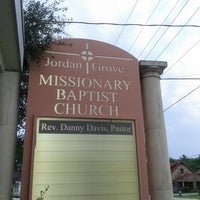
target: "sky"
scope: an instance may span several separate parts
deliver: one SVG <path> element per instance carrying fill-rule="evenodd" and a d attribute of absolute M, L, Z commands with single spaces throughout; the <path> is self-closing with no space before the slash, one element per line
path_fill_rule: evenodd
<path fill-rule="evenodd" d="M 171 158 L 180 158 L 183 154 L 189 157 L 194 157 L 200 155 L 200 100 L 200 68 L 199 64 L 200 48 L 200 27 L 185 27 L 141 26 L 88 25 L 78 24 L 70 24 L 66 26 L 66 32 L 73 38 L 80 38 L 97 40 L 114 45 L 128 52 L 134 56 L 139 60 L 167 61 L 168 65 L 161 77 L 161 87 L 164 113 L 169 155 Z M 173 1 L 167 0 L 122 0 L 64 0 L 63 4 L 68 6 L 67 18 L 73 18 L 73 22 L 83 21 L 88 22 L 97 23 L 101 22 L 106 23 L 138 24 L 147 25 L 153 24 L 184 25 L 200 25 L 200 1 L 196 0 L 177 0 Z M 174 78 L 177 80 L 163 80 L 166 78 Z"/>

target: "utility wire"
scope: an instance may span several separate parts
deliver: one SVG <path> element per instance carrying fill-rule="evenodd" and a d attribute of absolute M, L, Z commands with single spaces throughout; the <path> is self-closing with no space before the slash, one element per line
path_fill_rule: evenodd
<path fill-rule="evenodd" d="M 189 158 L 200 157 L 200 154 L 195 154 L 197 155 L 187 156 L 187 158 Z"/>
<path fill-rule="evenodd" d="M 200 78 L 188 78 L 181 77 L 177 78 L 161 78 L 161 80 L 200 80 Z"/>
<path fill-rule="evenodd" d="M 145 60 L 148 56 L 152 51 L 161 39 L 167 31 L 169 27 L 169 25 L 167 28 L 162 34 L 153 46 L 148 53 L 144 58 Z M 189 1 L 189 0 L 182 6 L 182 7 L 179 11 L 175 17 L 171 22 L 170 25 L 172 25 L 172 24 L 183 10 L 186 6 Z"/>
<path fill-rule="evenodd" d="M 183 29 L 185 27 L 182 27 L 173 38 L 171 41 L 170 39 L 170 41 L 160 53 L 156 58 L 155 60 L 157 60 L 163 53 L 168 47 L 175 39 L 180 33 Z M 190 23 L 189 22 L 198 11 L 200 8 L 199 6 L 194 13 L 192 15 L 187 21 L 186 24 Z"/>
<path fill-rule="evenodd" d="M 106 22 L 94 22 L 78 21 L 62 21 L 63 23 L 70 24 L 76 24 L 89 25 L 102 26 L 100 25 L 117 26 L 133 26 L 150 27 L 159 27 L 159 26 L 163 27 L 178 28 L 183 28 L 181 27 L 188 28 L 200 28 L 200 25 L 194 24 L 188 24 L 190 25 L 182 24 L 150 24 L 134 23 L 122 23 Z M 56 23 L 58 23 L 58 21 L 53 22 Z"/>
<path fill-rule="evenodd" d="M 127 19 L 125 24 L 127 24 L 136 6 L 138 2 L 138 0 L 137 0 L 133 6 L 131 11 Z M 121 36 L 123 31 L 124 31 L 125 27 L 124 25 L 123 28 L 122 28 L 120 33 L 117 38 L 114 44 L 115 46 L 117 44 Z"/>
<path fill-rule="evenodd" d="M 153 35 L 149 41 L 140 53 L 137 57 L 139 58 L 149 45 L 153 39 L 154 39 L 161 27 L 160 25 L 156 30 Z M 167 19 L 175 8 L 179 2 L 181 0 L 176 1 L 176 2 L 173 7 L 165 18 L 162 23 L 163 25 L 165 23 Z"/>
<path fill-rule="evenodd" d="M 142 32 L 143 32 L 144 26 L 143 26 L 139 33 L 136 37 L 129 49 L 128 52 L 130 52 L 135 43 L 138 39 Z M 147 24 L 150 19 L 153 15 L 155 11 L 161 2 L 163 0 L 159 0 L 155 7 L 154 8 L 152 12 L 148 18 L 145 24 Z"/>
<path fill-rule="evenodd" d="M 174 64 L 173 64 L 162 74 L 164 75 L 165 74 L 170 70 L 182 59 L 196 46 L 200 41 L 199 39 L 198 41 L 193 44 L 180 58 L 176 60 Z"/>
<path fill-rule="evenodd" d="M 200 76 L 200 74 L 190 74 L 188 75 L 184 75 L 178 77 L 180 78 L 187 78 L 193 76 Z"/>
<path fill-rule="evenodd" d="M 164 112 L 168 110 L 174 106 L 187 97 L 198 89 L 200 88 L 200 85 L 198 86 L 185 95 L 181 98 L 169 106 L 162 111 Z"/>

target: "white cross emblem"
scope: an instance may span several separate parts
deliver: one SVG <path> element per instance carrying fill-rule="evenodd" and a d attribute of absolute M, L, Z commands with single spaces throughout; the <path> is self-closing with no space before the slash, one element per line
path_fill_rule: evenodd
<path fill-rule="evenodd" d="M 86 62 L 91 61 L 94 57 L 93 53 L 92 52 L 88 50 L 88 46 L 90 45 L 86 44 L 86 50 L 82 51 L 81 54 L 82 59 L 86 61 Z"/>

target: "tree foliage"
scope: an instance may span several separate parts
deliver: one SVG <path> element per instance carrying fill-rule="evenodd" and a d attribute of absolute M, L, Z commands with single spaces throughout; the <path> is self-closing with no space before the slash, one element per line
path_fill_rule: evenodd
<path fill-rule="evenodd" d="M 183 155 L 177 159 L 170 158 L 170 162 L 172 163 L 174 162 L 181 161 L 185 164 L 190 168 L 195 171 L 196 171 L 200 170 L 200 155 L 197 156 L 199 157 L 190 158 L 185 155 Z"/>
<path fill-rule="evenodd" d="M 24 47 L 24 59 L 23 72 L 21 73 L 20 96 L 19 100 L 18 115 L 17 135 L 16 146 L 16 159 L 15 170 L 20 170 L 21 168 L 23 150 L 24 132 L 26 120 L 27 95 L 28 89 L 29 63 L 31 59 L 35 59 L 39 60 L 40 55 L 44 52 L 44 50 L 48 48 L 51 43 L 55 40 L 61 39 L 63 37 L 68 37 L 65 30 L 66 21 L 71 20 L 66 18 L 67 11 L 67 7 L 62 5 L 64 0 L 54 0 L 50 1 L 46 0 L 24 0 L 24 32 L 25 36 Z"/>
<path fill-rule="evenodd" d="M 62 7 L 58 6 L 62 3 L 62 0 L 58 0 L 50 1 L 51 3 L 50 4 L 48 0 L 41 1 L 37 0 L 38 1 L 32 0 L 26 0 L 24 4 L 24 15 L 25 37 L 25 61 L 29 60 L 29 59 L 38 57 L 49 45 L 54 39 L 56 39 L 60 38 L 60 34 L 65 34 L 63 30 L 64 30 L 66 23 L 64 23 L 68 20 L 64 18 L 66 18 L 67 7 Z M 27 63 L 24 67 L 26 68 Z"/>

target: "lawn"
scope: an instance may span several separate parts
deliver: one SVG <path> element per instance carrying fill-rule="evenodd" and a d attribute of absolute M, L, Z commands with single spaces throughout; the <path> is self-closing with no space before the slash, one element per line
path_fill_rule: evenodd
<path fill-rule="evenodd" d="M 196 193 L 190 193 L 188 194 L 182 194 L 182 196 L 180 197 L 178 194 L 174 194 L 174 197 L 178 198 L 187 198 L 196 199 L 200 199 L 200 194 Z"/>

